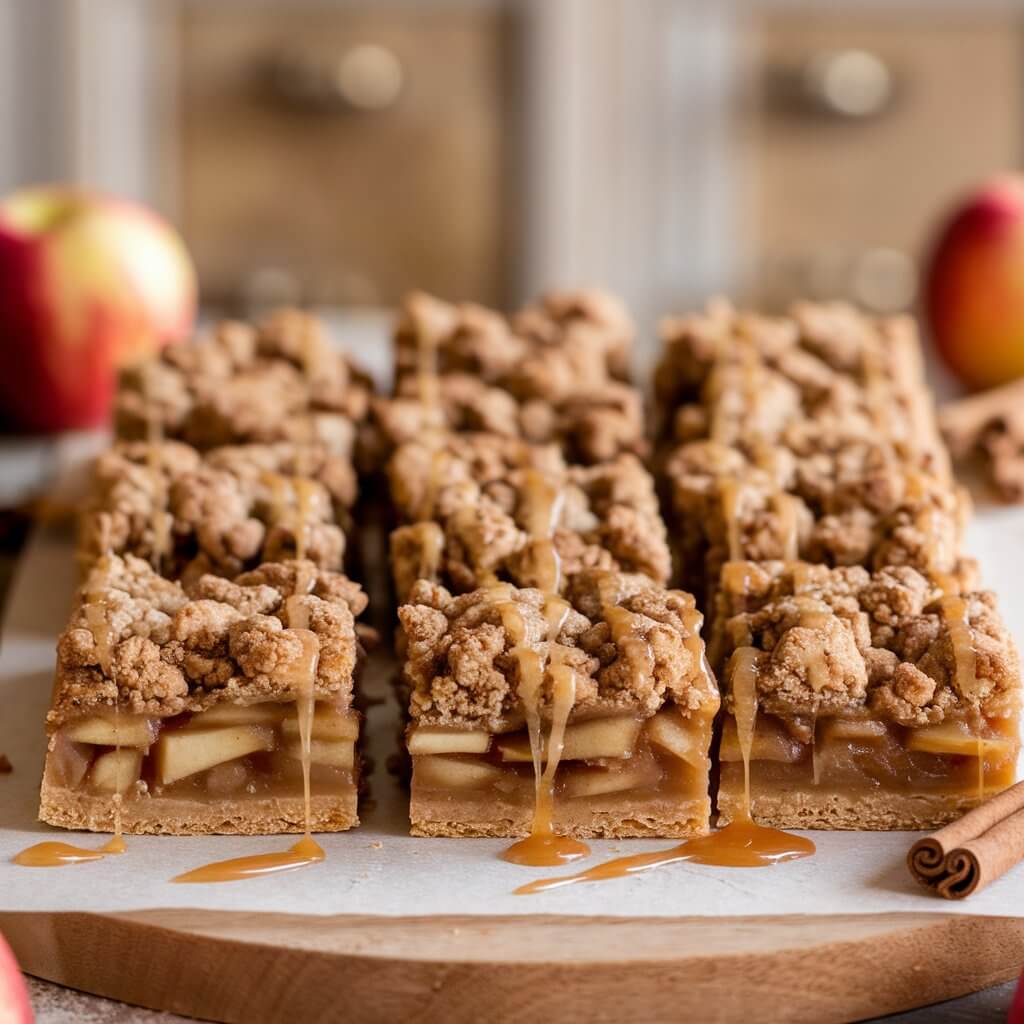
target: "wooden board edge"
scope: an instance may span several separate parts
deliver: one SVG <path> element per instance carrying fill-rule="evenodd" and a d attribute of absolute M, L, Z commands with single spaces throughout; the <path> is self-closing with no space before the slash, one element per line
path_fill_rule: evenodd
<path fill-rule="evenodd" d="M 353 1024 L 413 1018 L 426 1024 L 479 1019 L 482 1006 L 494 1024 L 550 1018 L 574 1019 L 598 1006 L 607 1019 L 657 1021 L 696 1019 L 722 1024 L 756 1018 L 760 1024 L 860 1020 L 956 997 L 1013 978 L 1024 963 L 1024 919 L 937 913 L 801 917 L 593 919 L 550 916 L 502 918 L 421 918 L 309 917 L 202 911 L 149 911 L 131 914 L 50 913 L 24 914 L 0 912 L 0 927 L 26 972 L 60 984 L 142 1006 L 209 1020 L 258 1024 L 330 1018 L 341 1006 Z M 599 960 L 580 951 L 601 949 Z M 560 940 L 578 934 L 578 944 Z"/>

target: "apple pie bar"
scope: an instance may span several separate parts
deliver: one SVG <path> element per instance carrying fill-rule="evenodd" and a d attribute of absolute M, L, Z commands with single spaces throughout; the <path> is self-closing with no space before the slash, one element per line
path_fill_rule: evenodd
<path fill-rule="evenodd" d="M 321 322 L 314 316 L 291 308 L 276 312 L 258 327 L 229 320 L 216 325 L 209 337 L 164 348 L 158 358 L 131 368 L 122 375 L 114 404 L 117 435 L 128 440 L 152 439 L 154 435 L 184 441 L 201 450 L 235 444 L 277 441 L 320 442 L 337 455 L 353 458 L 358 426 L 367 415 L 372 387 L 368 378 L 358 370 L 331 343 Z"/>
<path fill-rule="evenodd" d="M 473 304 L 450 304 L 417 292 L 405 298 L 395 340 L 396 354 L 394 396 L 375 400 L 366 437 L 370 451 L 364 462 L 380 467 L 400 443 L 422 437 L 426 430 L 438 427 L 448 431 L 480 431 L 540 444 L 557 443 L 571 461 L 587 464 L 607 461 L 622 452 L 647 453 L 643 404 L 641 392 L 625 383 L 633 329 L 618 301 L 598 292 L 553 293 L 511 319 Z M 424 401 L 425 375 L 430 377 L 431 401 Z"/>
<path fill-rule="evenodd" d="M 872 573 L 861 567 L 838 568 L 779 561 L 729 563 L 721 576 L 711 648 L 720 670 L 725 716 L 720 748 L 719 814 L 730 821 L 742 810 L 745 769 L 749 770 L 751 810 L 758 823 L 780 827 L 848 829 L 932 829 L 1013 783 L 1020 742 L 1019 719 L 1022 692 L 1017 652 L 988 591 L 947 594 L 911 566 L 888 567 Z"/>
<path fill-rule="evenodd" d="M 667 583 L 672 563 L 652 478 L 634 455 L 621 454 L 609 462 L 586 466 L 566 466 L 555 451 L 477 434 L 448 436 L 443 442 L 410 442 L 400 447 L 389 463 L 388 472 L 395 509 L 406 522 L 391 533 L 392 574 L 399 599 L 404 601 L 416 579 L 425 579 L 458 594 L 490 582 L 507 581 L 518 587 L 537 587 L 556 592 L 564 588 L 575 574 L 588 568 L 642 574 L 659 583 Z"/>
<path fill-rule="evenodd" d="M 427 836 L 520 836 L 528 833 L 542 786 L 549 786 L 554 832 L 578 837 L 687 836 L 707 831 L 709 820 L 709 747 L 719 700 L 715 681 L 707 666 L 700 634 L 701 617 L 690 594 L 662 588 L 642 576 L 586 569 L 575 575 L 564 598 L 499 582 L 456 597 L 434 582 L 417 581 L 399 612 L 404 638 L 404 676 L 410 718 L 405 741 L 412 763 L 410 814 L 413 834 Z"/>
<path fill-rule="evenodd" d="M 705 313 L 667 321 L 663 327 L 665 350 L 655 378 L 660 411 L 659 466 L 677 556 L 686 579 L 703 579 L 712 590 L 722 565 L 729 560 L 801 559 L 835 565 L 861 564 L 870 567 L 907 563 L 927 573 L 957 576 L 961 585 L 970 585 L 973 566 L 960 558 L 960 537 L 969 506 L 953 480 L 922 375 L 916 332 L 908 319 L 873 320 L 845 306 L 798 305 L 787 318 L 739 313 L 719 302 Z"/>
<path fill-rule="evenodd" d="M 69 624 L 59 639 L 54 695 L 48 718 L 49 742 L 41 793 L 40 819 L 63 828 L 111 831 L 118 813 L 124 832 L 183 834 L 216 833 L 265 834 L 304 830 L 303 763 L 309 766 L 312 830 L 338 831 L 358 824 L 360 714 L 352 702 L 361 653 L 353 621 L 367 603 L 361 589 L 345 577 L 301 560 L 265 564 L 232 580 L 207 574 L 186 588 L 156 574 L 147 562 L 134 556 L 106 555 L 95 563 L 79 593 Z"/>
<path fill-rule="evenodd" d="M 297 557 L 310 559 L 323 569 L 341 570 L 357 485 L 354 471 L 348 459 L 330 453 L 323 445 L 300 445 L 290 442 L 225 447 L 202 453 L 179 441 L 119 442 L 99 456 L 94 464 L 92 488 L 81 519 L 79 555 L 86 566 L 105 553 L 136 555 L 151 562 L 161 575 L 191 581 L 208 572 L 229 577 L 263 563 Z"/>

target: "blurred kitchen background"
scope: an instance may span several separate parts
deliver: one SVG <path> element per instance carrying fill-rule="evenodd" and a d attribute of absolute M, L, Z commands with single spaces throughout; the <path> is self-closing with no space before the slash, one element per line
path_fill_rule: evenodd
<path fill-rule="evenodd" d="M 1020 164 L 1022 128 L 1024 5 L 974 0 L 776 3 L 651 0 L 0 0 L 0 194 L 28 182 L 70 180 L 144 200 L 177 223 L 198 264 L 205 311 L 249 312 L 287 301 L 359 312 L 388 309 L 409 286 L 508 307 L 553 284 L 600 283 L 624 293 L 642 326 L 641 358 L 651 353 L 655 318 L 721 291 L 773 307 L 797 296 L 846 296 L 880 312 L 908 308 L 915 302 L 919 262 L 949 204 L 980 179 Z"/>

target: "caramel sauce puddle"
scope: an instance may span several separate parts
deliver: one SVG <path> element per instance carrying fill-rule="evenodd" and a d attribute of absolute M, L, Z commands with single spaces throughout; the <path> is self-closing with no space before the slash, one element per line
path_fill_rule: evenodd
<path fill-rule="evenodd" d="M 735 716 L 744 772 L 744 796 L 742 812 L 734 821 L 710 835 L 693 838 L 667 850 L 616 858 L 569 876 L 537 880 L 515 889 L 515 895 L 530 895 L 574 884 L 604 881 L 628 876 L 664 865 L 686 861 L 713 866 L 738 867 L 763 867 L 812 855 L 816 848 L 811 840 L 757 824 L 751 816 L 749 772 L 756 708 L 756 667 L 753 648 L 739 648 L 736 653 L 733 691 Z"/>

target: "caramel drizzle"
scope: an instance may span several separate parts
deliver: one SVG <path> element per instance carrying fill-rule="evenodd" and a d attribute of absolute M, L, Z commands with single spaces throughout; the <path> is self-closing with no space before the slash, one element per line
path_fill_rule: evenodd
<path fill-rule="evenodd" d="M 313 521 L 318 511 L 320 495 L 319 489 L 313 481 L 303 477 L 296 477 L 291 481 L 296 498 L 295 520 L 293 529 L 296 547 L 296 557 L 300 560 L 306 560 Z"/>
<path fill-rule="evenodd" d="M 300 356 L 303 373 L 308 382 L 316 379 L 323 367 L 325 354 L 323 341 L 320 336 L 316 323 L 311 316 L 303 319 L 300 338 Z"/>
<path fill-rule="evenodd" d="M 969 620 L 969 612 L 966 600 L 958 596 L 946 596 L 939 601 L 942 616 L 949 632 L 954 656 L 957 687 L 963 697 L 974 693 L 977 687 L 977 664 L 973 633 Z"/>
<path fill-rule="evenodd" d="M 46 841 L 31 846 L 11 858 L 15 864 L 33 867 L 56 867 L 99 860 L 108 855 L 125 853 L 126 845 L 122 830 L 122 797 L 119 759 L 115 759 L 115 792 L 111 797 L 114 813 L 114 835 L 100 848 L 90 849 L 55 841 Z M 116 693 L 116 679 L 113 672 L 112 654 L 115 640 L 109 618 L 107 603 L 100 593 L 91 592 L 86 595 L 85 606 L 86 624 L 92 635 L 99 666 L 104 677 L 115 683 L 114 720 L 115 750 L 119 752 L 119 698 Z"/>
<path fill-rule="evenodd" d="M 618 858 L 594 866 L 587 870 L 567 876 L 537 880 L 515 889 L 516 895 L 530 895 L 570 885 L 603 881 L 629 876 L 661 866 L 684 861 L 716 866 L 743 867 L 760 867 L 810 856 L 816 850 L 813 841 L 778 830 L 757 825 L 751 817 L 750 763 L 756 714 L 757 651 L 753 648 L 739 648 L 733 655 L 732 667 L 734 711 L 739 745 L 743 762 L 744 792 L 742 807 L 737 819 L 715 833 L 691 839 L 667 850 Z"/>
<path fill-rule="evenodd" d="M 319 519 L 321 494 L 316 482 L 304 476 L 287 477 L 270 471 L 262 473 L 262 480 L 270 489 L 270 503 L 269 518 L 273 524 L 286 526 L 293 534 L 297 559 L 306 560 L 313 526 Z"/>
<path fill-rule="evenodd" d="M 925 539 L 925 571 L 944 596 L 959 594 L 960 586 L 955 577 L 942 569 L 942 565 L 951 565 L 954 560 L 954 553 L 950 548 L 943 526 L 943 518 L 938 508 L 933 502 L 925 501 L 929 492 L 926 475 L 914 468 L 907 468 L 904 479 L 904 498 L 907 503 L 925 502 L 915 515 L 915 525 Z M 947 542 L 944 546 L 939 546 L 944 537 Z"/>
<path fill-rule="evenodd" d="M 727 477 L 718 481 L 718 489 L 726 525 L 727 552 L 729 561 L 737 561 L 743 558 L 740 518 L 745 493 L 741 481 L 734 477 Z"/>
<path fill-rule="evenodd" d="M 162 470 L 161 447 L 163 443 L 163 426 L 156 414 L 151 389 L 150 373 L 145 372 L 143 378 L 146 406 L 147 466 L 153 482 L 154 498 L 152 505 L 151 531 L 153 536 L 150 560 L 152 567 L 159 572 L 163 558 L 171 553 L 171 530 L 173 519 L 168 507 L 169 499 L 169 487 Z"/>
<path fill-rule="evenodd" d="M 564 498 L 563 488 L 554 486 L 536 469 L 526 469 L 525 477 L 526 522 L 537 579 L 537 587 L 547 594 L 554 594 L 559 591 L 561 582 L 561 564 L 560 557 L 554 546 L 553 537 L 559 519 Z"/>
<path fill-rule="evenodd" d="M 569 611 L 569 604 L 557 596 L 561 574 L 560 561 L 553 543 L 553 533 L 560 513 L 562 492 L 534 470 L 527 470 L 525 478 L 526 520 L 540 587 L 546 593 L 544 606 L 548 659 L 546 667 L 539 651 L 528 642 L 526 626 L 520 609 L 509 599 L 499 604 L 503 625 L 513 642 L 512 653 L 519 667 L 519 697 L 525 712 L 534 770 L 535 790 L 534 815 L 530 835 L 511 846 L 502 856 L 510 862 L 534 866 L 555 866 L 589 855 L 589 847 L 569 837 L 556 835 L 553 827 L 555 778 L 564 748 L 565 730 L 576 698 L 577 678 L 575 670 L 564 661 L 564 648 L 556 641 Z M 541 694 L 546 673 L 550 677 L 552 688 L 552 713 L 546 744 L 543 736 L 540 710 Z M 510 595 L 510 588 L 498 586 L 497 591 Z"/>
<path fill-rule="evenodd" d="M 953 650 L 957 687 L 961 695 L 966 696 L 974 693 L 977 687 L 977 658 L 973 630 L 970 624 L 968 603 L 964 597 L 948 594 L 939 601 L 941 613 L 949 633 Z M 984 798 L 985 780 L 985 748 L 982 719 L 980 713 L 975 728 L 977 767 L 977 797 L 980 803 Z"/>
<path fill-rule="evenodd" d="M 872 347 L 866 344 L 861 361 L 861 369 L 865 384 L 865 392 L 869 413 L 875 426 L 881 435 L 887 438 L 891 436 L 891 427 L 888 410 L 891 399 L 888 382 L 882 368 L 880 354 Z"/>
<path fill-rule="evenodd" d="M 284 602 L 290 630 L 299 640 L 302 646 L 301 656 L 291 670 L 290 681 L 294 689 L 301 751 L 304 809 L 304 833 L 302 838 L 285 850 L 247 856 L 208 864 L 175 877 L 172 881 L 179 883 L 207 883 L 232 881 L 292 870 L 322 861 L 326 856 L 324 850 L 313 838 L 311 832 L 311 748 L 315 703 L 315 685 L 320 653 L 319 637 L 309 629 L 309 608 L 302 601 L 305 592 L 312 588 L 307 579 L 303 579 L 304 591 L 292 595 Z"/>
<path fill-rule="evenodd" d="M 431 331 L 421 328 L 416 333 L 416 378 L 419 401 L 424 410 L 424 419 L 428 429 L 438 430 L 443 426 L 443 411 L 441 406 L 440 381 L 438 370 L 438 339 Z"/>
<path fill-rule="evenodd" d="M 795 561 L 799 556 L 799 537 L 797 517 L 796 513 L 797 503 L 794 496 L 782 491 L 777 491 L 772 497 L 772 505 L 782 522 L 781 538 L 782 542 L 781 558 L 788 561 Z"/>

